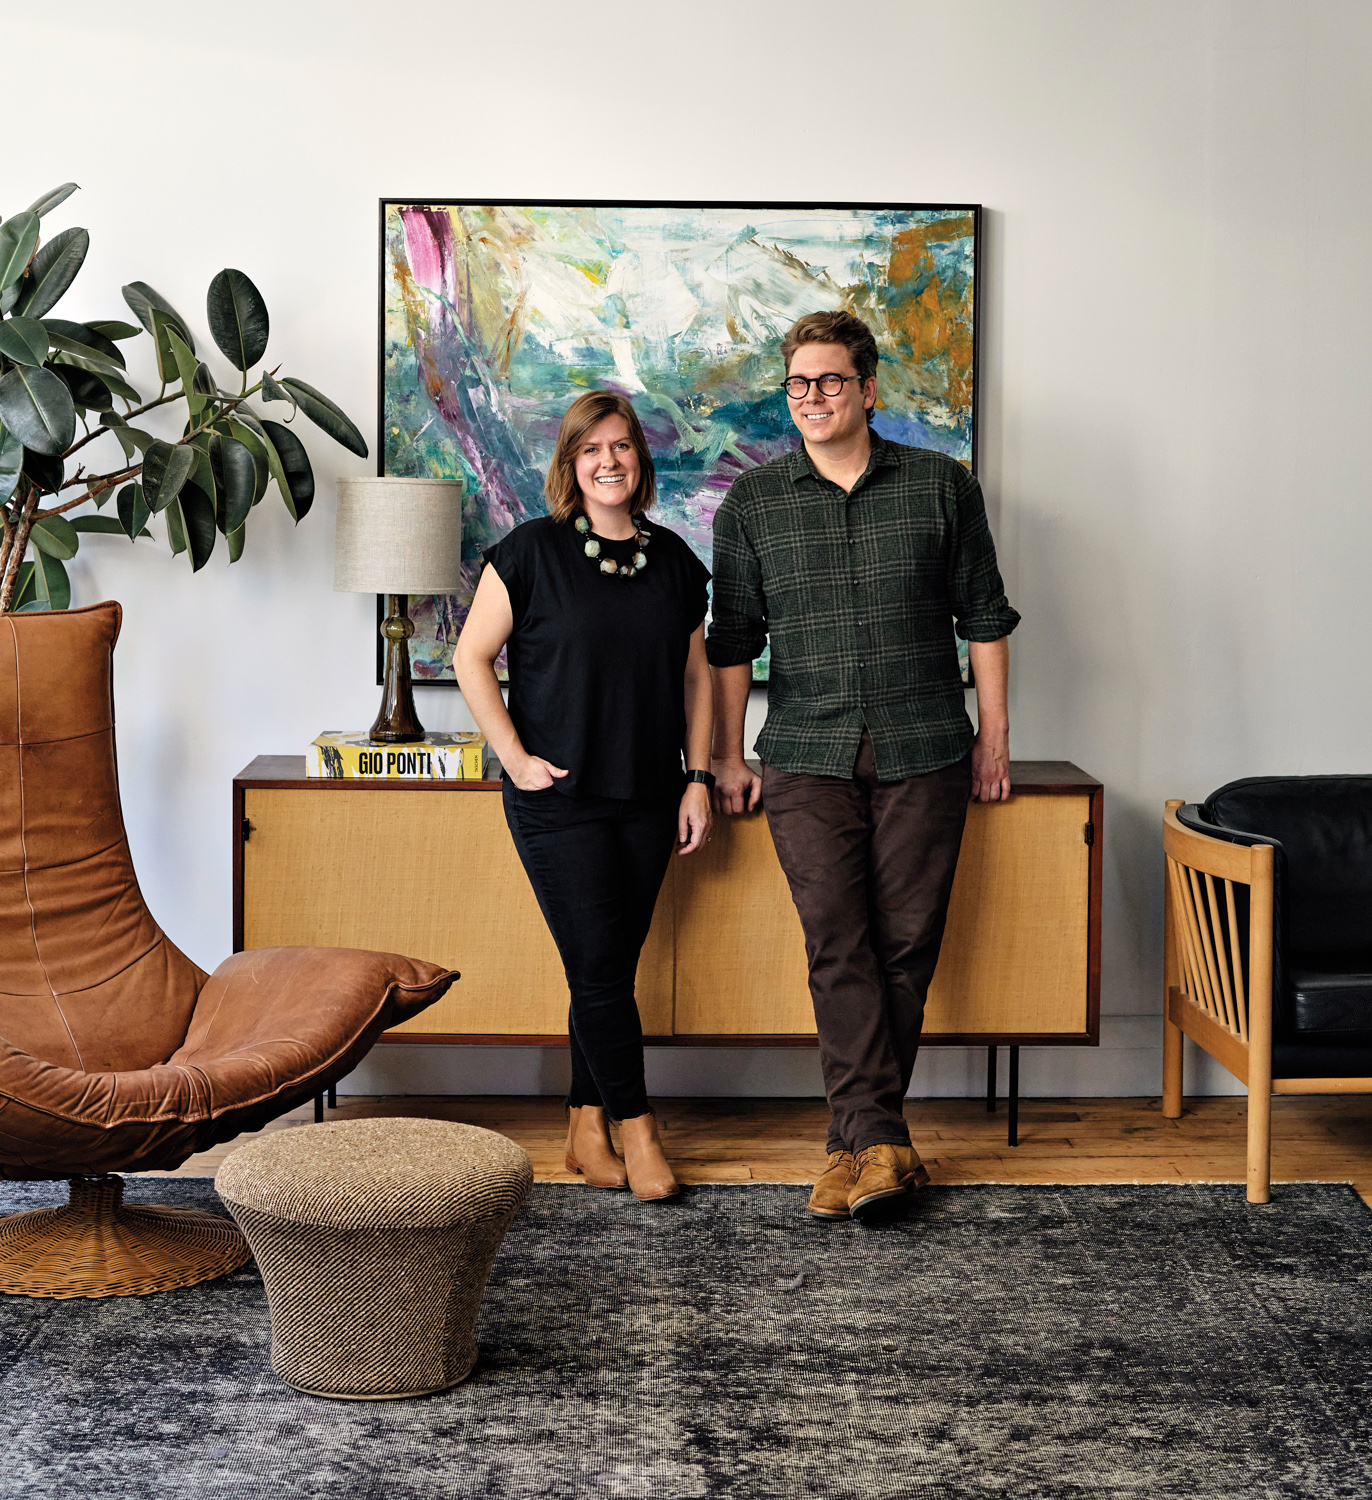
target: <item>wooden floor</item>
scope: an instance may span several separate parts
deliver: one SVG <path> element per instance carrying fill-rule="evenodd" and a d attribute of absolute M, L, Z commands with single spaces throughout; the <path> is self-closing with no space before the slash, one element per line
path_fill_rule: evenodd
<path fill-rule="evenodd" d="M 1180 1120 L 1166 1120 L 1158 1099 L 1022 1100 L 1019 1146 L 1007 1146 L 1005 1101 L 990 1115 L 983 1100 L 908 1100 L 905 1110 L 913 1141 L 937 1183 L 1242 1182 L 1244 1175 L 1246 1101 L 1241 1096 L 1189 1100 Z M 683 1183 L 758 1182 L 809 1183 L 823 1167 L 827 1106 L 820 1100 L 709 1100 L 664 1100 L 655 1105 L 667 1154 Z M 1324 1096 L 1273 1099 L 1273 1181 L 1349 1181 L 1372 1206 L 1372 1096 Z M 578 1182 L 562 1165 L 566 1123 L 560 1099 L 509 1097 L 344 1097 L 326 1119 L 415 1115 L 464 1121 L 505 1133 L 528 1151 L 538 1180 Z M 187 1161 L 175 1175 L 212 1175 L 230 1152 L 254 1137 L 246 1135 Z M 308 1105 L 265 1127 L 272 1131 L 312 1121 Z"/>

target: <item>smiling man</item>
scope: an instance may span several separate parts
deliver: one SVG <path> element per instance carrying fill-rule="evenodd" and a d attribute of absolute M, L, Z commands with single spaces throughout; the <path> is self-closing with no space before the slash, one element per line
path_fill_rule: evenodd
<path fill-rule="evenodd" d="M 784 396 L 803 443 L 796 451 L 739 477 L 715 515 L 713 620 L 707 646 L 714 677 L 716 809 L 734 814 L 763 805 L 804 932 L 830 1120 L 827 1168 L 814 1187 L 808 1210 L 820 1218 L 873 1217 L 929 1177 L 911 1143 L 901 1108 L 917 1054 L 928 986 L 936 966 L 969 797 L 993 802 L 1009 796 L 1008 637 L 1020 618 L 1006 600 L 978 482 L 950 457 L 886 441 L 871 430 L 879 352 L 871 331 L 849 312 L 802 317 L 783 341 Z M 761 779 L 744 762 L 744 721 L 754 660 L 771 641 L 768 717 L 757 739 Z M 965 709 L 953 626 L 969 642 L 980 724 L 975 734 Z"/>

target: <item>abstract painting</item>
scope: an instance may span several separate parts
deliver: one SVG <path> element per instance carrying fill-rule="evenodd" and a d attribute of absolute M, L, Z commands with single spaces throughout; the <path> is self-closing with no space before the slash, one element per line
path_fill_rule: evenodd
<path fill-rule="evenodd" d="M 978 208 L 970 205 L 523 204 L 381 201 L 379 461 L 384 475 L 464 478 L 463 593 L 412 600 L 411 672 L 418 683 L 452 682 L 451 658 L 485 549 L 520 522 L 546 513 L 541 486 L 562 414 L 577 394 L 599 386 L 631 398 L 651 446 L 660 484 L 655 519 L 679 532 L 709 566 L 713 513 L 738 474 L 794 449 L 799 440 L 780 389 L 780 339 L 796 318 L 813 311 L 847 308 L 873 328 L 881 353 L 875 428 L 883 436 L 975 464 Z M 765 656 L 754 675 L 766 678 Z"/>

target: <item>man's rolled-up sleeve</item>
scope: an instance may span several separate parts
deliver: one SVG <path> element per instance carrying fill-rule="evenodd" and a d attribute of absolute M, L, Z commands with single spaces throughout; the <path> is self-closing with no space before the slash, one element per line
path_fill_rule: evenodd
<path fill-rule="evenodd" d="M 1008 603 L 985 511 L 983 496 L 977 479 L 959 468 L 956 498 L 955 540 L 949 561 L 948 595 L 959 636 L 973 642 L 991 642 L 1009 635 L 1020 621 L 1020 614 Z"/>
<path fill-rule="evenodd" d="M 709 663 L 719 668 L 752 663 L 762 652 L 767 642 L 766 599 L 762 588 L 760 563 L 742 524 L 738 505 L 732 490 L 717 510 L 713 522 L 713 580 L 712 617 L 706 644 Z"/>

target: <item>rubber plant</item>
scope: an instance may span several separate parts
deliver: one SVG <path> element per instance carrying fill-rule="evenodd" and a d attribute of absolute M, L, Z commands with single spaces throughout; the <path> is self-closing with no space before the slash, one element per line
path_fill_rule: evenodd
<path fill-rule="evenodd" d="M 297 523 L 311 507 L 315 485 L 307 449 L 289 425 L 263 417 L 248 402 L 287 402 L 290 422 L 298 409 L 347 450 L 365 457 L 369 449 L 359 430 L 339 407 L 306 382 L 260 366 L 269 340 L 269 312 L 257 288 L 241 270 L 223 269 L 211 280 L 207 297 L 207 322 L 217 348 L 238 373 L 238 390 L 226 389 L 199 353 L 186 320 L 148 284 L 134 281 L 121 291 L 138 324 L 112 320 L 77 322 L 49 316 L 82 267 L 90 241 L 85 228 L 69 228 L 43 241 L 40 221 L 78 189 L 68 182 L 0 224 L 0 592 L 0 611 L 66 608 L 72 591 L 64 564 L 76 554 L 83 532 L 120 533 L 132 541 L 149 536 L 149 517 L 162 514 L 172 554 L 187 553 L 193 572 L 207 564 L 222 534 L 230 564 L 242 555 L 249 516 L 272 482 Z M 132 384 L 120 344 L 145 333 L 153 339 L 159 390 L 148 399 Z M 155 437 L 135 424 L 141 416 L 180 401 L 187 407 L 182 435 L 175 443 Z M 99 513 L 113 499 L 113 514 Z"/>

